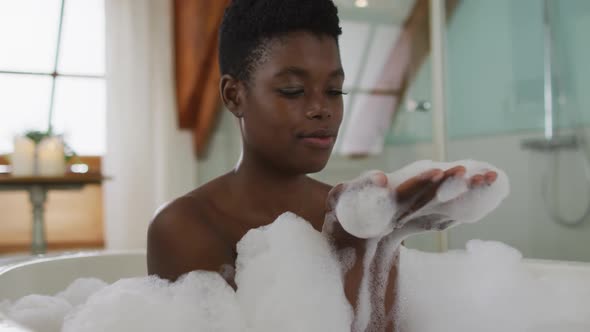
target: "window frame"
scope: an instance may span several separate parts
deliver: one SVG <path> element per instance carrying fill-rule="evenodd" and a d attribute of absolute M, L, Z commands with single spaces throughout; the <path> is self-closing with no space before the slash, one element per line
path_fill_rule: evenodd
<path fill-rule="evenodd" d="M 53 70 L 51 73 L 35 71 L 4 70 L 0 68 L 0 75 L 17 75 L 36 76 L 51 77 L 51 87 L 49 107 L 47 114 L 48 119 L 47 123 L 48 123 L 47 133 L 52 134 L 53 132 L 53 116 L 55 100 L 55 92 L 56 82 L 59 77 L 74 78 L 99 79 L 105 80 L 105 74 L 101 75 L 61 73 L 58 71 L 58 67 L 60 58 L 60 53 L 62 38 L 64 13 L 66 4 L 66 0 L 61 0 L 60 5 L 60 10 L 55 53 L 54 55 Z"/>

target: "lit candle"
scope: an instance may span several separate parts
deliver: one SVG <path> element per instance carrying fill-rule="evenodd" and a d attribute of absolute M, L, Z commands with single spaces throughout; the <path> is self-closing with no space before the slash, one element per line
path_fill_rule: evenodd
<path fill-rule="evenodd" d="M 38 164 L 39 175 L 44 176 L 63 176 L 66 170 L 64 150 L 64 146 L 62 140 L 58 137 L 46 137 L 39 143 L 37 155 L 38 154 L 37 160 Z"/>
<path fill-rule="evenodd" d="M 35 145 L 34 141 L 27 137 L 23 136 L 17 136 L 14 140 L 14 151 L 11 157 L 12 174 L 15 176 L 31 176 L 34 174 L 35 162 Z"/>

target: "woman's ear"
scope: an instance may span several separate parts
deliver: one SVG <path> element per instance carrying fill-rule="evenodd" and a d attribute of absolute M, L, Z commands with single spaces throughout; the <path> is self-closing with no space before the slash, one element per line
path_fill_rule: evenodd
<path fill-rule="evenodd" d="M 225 74 L 221 77 L 220 82 L 220 93 L 223 103 L 227 109 L 239 118 L 243 116 L 241 108 L 243 100 L 243 87 L 239 80 L 236 79 L 230 75 Z"/>

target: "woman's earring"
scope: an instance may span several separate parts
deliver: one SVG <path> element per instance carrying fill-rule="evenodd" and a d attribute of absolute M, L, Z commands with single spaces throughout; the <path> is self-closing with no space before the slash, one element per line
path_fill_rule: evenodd
<path fill-rule="evenodd" d="M 242 112 L 239 112 L 235 113 L 235 116 L 239 118 L 242 118 L 243 117 L 243 113 Z"/>

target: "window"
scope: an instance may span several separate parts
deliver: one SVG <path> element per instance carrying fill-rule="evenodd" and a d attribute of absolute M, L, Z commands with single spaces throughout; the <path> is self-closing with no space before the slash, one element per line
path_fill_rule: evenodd
<path fill-rule="evenodd" d="M 53 133 L 63 134 L 66 141 L 78 155 L 102 155 L 105 151 L 106 132 L 105 123 L 106 98 L 105 83 L 105 39 L 104 0 L 0 0 L 0 154 L 11 153 L 13 146 L 13 137 L 29 130 L 47 131 L 51 125 Z"/>

